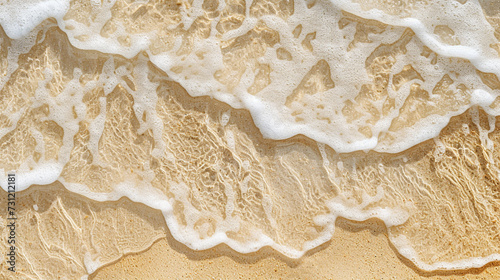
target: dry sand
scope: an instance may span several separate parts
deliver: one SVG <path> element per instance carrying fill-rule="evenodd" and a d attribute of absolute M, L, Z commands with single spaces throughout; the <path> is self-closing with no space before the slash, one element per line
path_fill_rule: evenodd
<path fill-rule="evenodd" d="M 93 280 L 102 279 L 498 279 L 500 275 L 500 265 L 493 263 L 482 268 L 463 271 L 445 271 L 427 272 L 417 269 L 410 261 L 400 256 L 388 241 L 386 227 L 379 221 L 372 219 L 362 223 L 339 219 L 336 224 L 336 231 L 331 241 L 312 251 L 300 260 L 290 260 L 269 249 L 265 249 L 253 254 L 244 255 L 235 253 L 225 246 L 221 246 L 205 251 L 194 251 L 173 239 L 170 235 L 155 242 L 150 248 L 143 252 L 127 255 L 117 262 L 101 268 L 88 278 Z"/>

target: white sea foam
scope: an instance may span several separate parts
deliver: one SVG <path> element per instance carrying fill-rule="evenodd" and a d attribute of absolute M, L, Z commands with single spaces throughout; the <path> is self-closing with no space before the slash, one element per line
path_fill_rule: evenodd
<path fill-rule="evenodd" d="M 487 108 L 488 103 L 479 100 L 495 98 L 499 94 L 486 88 L 475 90 L 470 104 L 440 116 L 432 115 L 410 130 L 424 136 L 417 140 L 403 136 L 398 137 L 397 143 L 383 144 L 376 138 L 388 129 L 395 114 L 390 114 L 371 127 L 374 136 L 368 138 L 357 132 L 358 128 L 366 123 L 353 124 L 346 121 L 340 111 L 345 100 L 354 98 L 357 91 L 351 77 L 357 77 L 358 83 L 370 79 L 362 76 L 365 71 L 364 60 L 357 59 L 366 53 L 355 53 L 370 44 L 348 53 L 353 56 L 349 63 L 344 63 L 344 39 L 342 33 L 332 32 L 329 26 L 337 25 L 339 11 L 335 17 L 321 17 L 323 9 L 331 8 L 325 5 L 317 5 L 310 9 L 305 8 L 305 3 L 298 1 L 295 6 L 296 12 L 286 22 L 271 16 L 261 18 L 267 25 L 275 30 L 290 30 L 280 33 L 280 46 L 295 50 L 293 61 L 274 60 L 275 48 L 270 48 L 260 60 L 271 64 L 274 70 L 271 74 L 273 82 L 256 95 L 249 94 L 247 90 L 253 79 L 247 70 L 238 85 L 231 89 L 214 79 L 217 71 L 224 68 L 219 41 L 212 36 L 203 40 L 195 40 L 196 50 L 206 53 L 202 59 L 193 53 L 186 56 L 177 56 L 174 50 L 154 55 L 149 50 L 150 41 L 157 35 L 153 31 L 141 34 L 129 34 L 131 46 L 123 46 L 117 38 L 125 34 L 125 30 L 117 31 L 111 36 L 103 37 L 99 32 L 110 18 L 109 10 L 115 2 L 111 1 L 96 5 L 95 18 L 90 26 L 71 20 L 64 20 L 61 8 L 55 10 L 47 8 L 37 9 L 37 14 L 56 18 L 61 28 L 67 33 L 72 44 L 79 48 L 118 54 L 130 58 L 142 51 L 147 51 L 152 61 L 187 89 L 192 96 L 210 95 L 237 108 L 245 108 L 251 112 L 255 122 L 265 137 L 276 139 L 283 139 L 302 134 L 330 146 L 339 152 L 350 152 L 358 150 L 372 150 L 396 153 L 436 136 L 451 117 L 461 113 L 471 106 L 477 104 Z M 448 3 L 446 7 L 457 12 L 447 14 L 436 22 L 432 6 L 417 14 L 416 18 L 404 18 L 388 15 L 379 10 L 363 11 L 359 4 L 343 0 L 333 2 L 338 8 L 368 19 L 375 19 L 391 25 L 411 28 L 425 45 L 442 56 L 468 59 L 481 71 L 500 75 L 500 60 L 489 46 L 494 33 L 477 31 L 488 26 L 477 14 L 482 12 L 479 6 L 470 1 L 459 7 Z M 317 61 L 318 57 L 326 57 L 331 67 L 335 87 L 312 97 L 304 96 L 302 103 L 322 104 L 326 107 L 321 112 L 294 101 L 289 108 L 283 106 L 287 97 L 301 79 Z M 464 45 L 453 46 L 440 42 L 429 28 L 438 24 L 464 24 L 464 20 L 455 14 L 468 14 L 466 23 L 469 28 L 466 33 L 458 29 L 460 39 L 465 41 Z M 302 35 L 315 30 L 316 36 L 313 53 L 300 47 L 300 40 L 295 40 L 290 29 L 301 22 L 307 22 L 314 18 L 319 24 L 312 30 L 302 29 Z M 19 38 L 27 33 L 25 26 L 37 26 L 40 16 L 32 15 L 30 24 L 22 24 L 28 16 L 12 19 L 5 23 L 7 34 L 13 38 Z M 222 40 L 229 40 L 244 34 L 256 26 L 257 21 L 250 18 L 239 28 L 225 34 Z M 31 6 L 7 5 L 3 12 L 8 14 L 12 8 L 24 15 L 32 13 Z M 432 69 L 425 67 L 426 81 L 436 80 Z M 294 111 L 305 111 L 301 115 L 302 121 L 297 122 L 291 115 Z M 198 13 L 197 5 L 193 5 L 188 25 Z M 317 118 L 317 114 L 328 116 L 332 123 L 327 123 Z M 175 66 L 187 69 L 178 74 L 171 70 Z M 13 32 L 18 24 L 23 32 Z M 53 1 L 47 1 L 46 7 L 51 7 Z M 385 36 L 397 36 L 398 32 L 394 32 Z M 86 35 L 86 40 L 76 39 Z M 110 82 L 108 92 L 114 87 Z M 327 102 L 334 97 L 337 102 Z M 295 71 L 286 71 L 295 67 Z M 336 41 L 343 43 L 331 44 Z"/>
<path fill-rule="evenodd" d="M 13 39 L 19 39 L 26 36 L 39 24 L 46 19 L 52 17 L 60 19 L 65 15 L 69 7 L 70 1 L 68 0 L 26 0 L 8 1 L 0 1 L 0 24 L 8 36 Z"/>

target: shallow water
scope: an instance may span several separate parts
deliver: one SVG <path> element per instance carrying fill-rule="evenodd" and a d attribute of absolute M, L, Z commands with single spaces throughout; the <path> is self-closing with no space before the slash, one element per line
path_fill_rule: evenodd
<path fill-rule="evenodd" d="M 500 8 L 492 1 L 394 1 L 215 1 L 50 1 L 4 1 L 0 6 L 0 73 L 0 144 L 2 185 L 6 190 L 6 173 L 15 170 L 20 191 L 32 185 L 59 184 L 89 201 L 85 205 L 47 197 L 43 212 L 26 207 L 21 217 L 35 229 L 21 233 L 20 253 L 26 265 L 25 277 L 50 278 L 56 268 L 44 268 L 39 253 L 68 265 L 68 279 L 83 276 L 127 253 L 143 250 L 162 233 L 145 219 L 133 216 L 141 224 L 123 231 L 123 240 L 103 249 L 104 236 L 95 235 L 83 217 L 92 217 L 93 225 L 107 219 L 96 216 L 97 202 L 114 201 L 124 196 L 161 212 L 174 238 L 197 251 L 225 243 L 238 252 L 253 252 L 267 245 L 294 259 L 331 238 L 337 216 L 360 221 L 375 217 L 386 222 L 390 240 L 400 253 L 425 270 L 471 268 L 499 259 L 500 161 L 497 117 L 500 113 Z M 30 188 L 30 195 L 48 196 L 39 185 Z M 142 242 L 132 237 L 140 230 L 148 233 Z M 115 224 L 130 213 L 115 213 Z M 45 229 L 43 220 L 59 221 Z M 38 251 L 27 247 L 28 242 L 42 247 Z"/>

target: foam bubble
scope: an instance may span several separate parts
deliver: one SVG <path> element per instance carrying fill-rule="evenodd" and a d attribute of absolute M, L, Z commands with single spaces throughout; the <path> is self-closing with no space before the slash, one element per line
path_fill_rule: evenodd
<path fill-rule="evenodd" d="M 26 189 L 32 185 L 43 185 L 52 183 L 56 181 L 59 177 L 62 171 L 63 166 L 61 164 L 54 162 L 47 162 L 42 165 L 38 165 L 33 169 L 27 168 L 23 168 L 23 166 L 19 169 L 14 171 L 16 175 L 16 191 L 22 191 Z M 8 191 L 7 178 L 5 170 L 0 170 L 0 186 L 6 191 Z"/>

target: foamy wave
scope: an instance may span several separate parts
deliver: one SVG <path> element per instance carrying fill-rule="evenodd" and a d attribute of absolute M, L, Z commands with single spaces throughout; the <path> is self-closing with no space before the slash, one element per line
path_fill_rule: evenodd
<path fill-rule="evenodd" d="M 26 21 L 31 10 L 23 10 L 24 17 L 3 22 L 10 37 L 17 38 L 28 31 L 15 26 L 35 26 L 43 15 L 57 18 L 59 27 L 67 33 L 72 44 L 78 48 L 122 55 L 130 59 L 144 50 L 154 63 L 195 96 L 209 95 L 236 108 L 245 108 L 251 112 L 255 122 L 265 136 L 272 139 L 283 139 L 302 134 L 330 146 L 339 152 L 350 152 L 358 150 L 372 150 L 396 153 L 436 136 L 452 117 L 475 105 L 481 105 L 491 114 L 499 114 L 489 106 L 498 95 L 498 91 L 485 86 L 475 72 L 476 68 L 485 73 L 500 74 L 500 60 L 492 47 L 499 43 L 494 36 L 495 31 L 486 20 L 480 5 L 471 1 L 462 4 L 451 1 L 418 2 L 410 16 L 404 17 L 387 14 L 378 9 L 362 10 L 362 5 L 347 1 L 319 2 L 309 8 L 306 2 L 290 2 L 275 13 L 254 3 L 248 7 L 250 14 L 241 16 L 233 26 L 233 15 L 222 16 L 235 8 L 216 1 L 210 4 L 198 1 L 162 8 L 165 15 L 162 21 L 152 23 L 148 7 L 140 8 L 141 4 L 122 4 L 111 1 L 100 3 L 91 2 L 84 5 L 77 2 L 64 14 L 53 9 L 38 9 L 31 24 L 20 24 Z M 402 111 L 412 92 L 410 86 L 416 82 L 427 92 L 433 92 L 442 78 L 444 73 L 454 72 L 456 77 L 451 78 L 454 99 L 461 100 L 455 104 L 437 104 L 437 108 L 421 108 L 422 119 L 407 127 L 390 126 L 405 116 Z M 403 68 L 409 64 L 417 76 L 405 77 Z M 391 79 L 399 74 L 409 80 L 397 85 Z M 424 49 L 429 48 L 435 57 L 423 56 Z M 367 61 L 378 51 L 378 61 Z M 445 11 L 438 17 L 434 13 L 438 10 Z M 414 32 L 403 32 L 408 27 Z M 454 59 L 452 63 L 447 62 L 448 57 Z M 387 61 L 380 61 L 380 57 L 386 57 Z M 406 137 L 411 133 L 419 137 Z M 387 68 L 380 72 L 377 67 Z M 454 88 L 463 84 L 463 89 Z"/>

